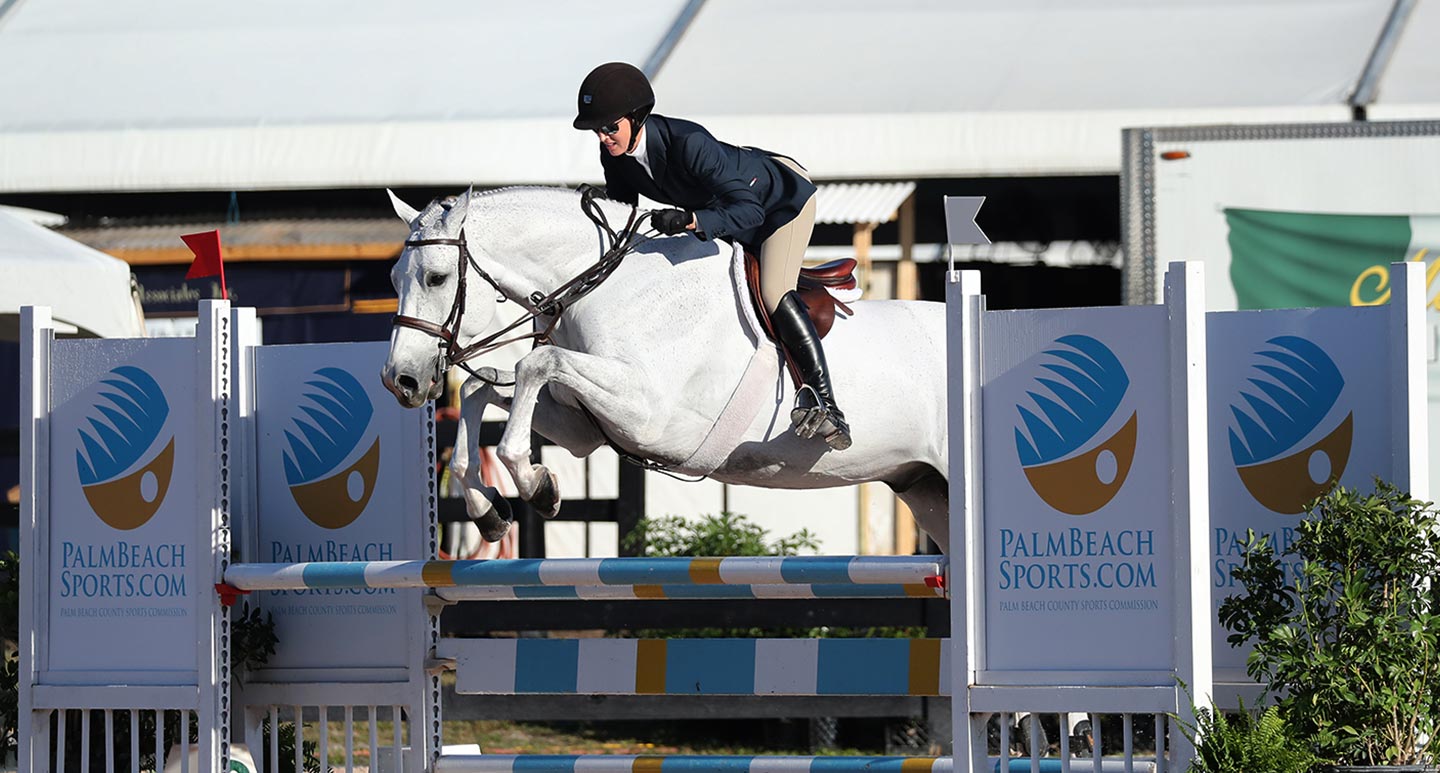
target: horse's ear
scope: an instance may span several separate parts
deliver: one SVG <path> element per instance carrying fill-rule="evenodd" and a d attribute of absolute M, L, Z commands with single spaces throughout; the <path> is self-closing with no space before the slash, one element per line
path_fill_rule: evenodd
<path fill-rule="evenodd" d="M 387 188 L 386 191 L 390 199 L 395 212 L 408 225 L 413 225 L 417 217 L 419 216 L 419 212 L 404 202 L 391 190 Z"/>
<path fill-rule="evenodd" d="M 450 230 L 459 230 L 459 226 L 463 224 L 468 213 L 468 205 L 473 196 L 473 185 L 467 187 L 466 191 L 454 200 L 445 215 L 445 221 Z"/>

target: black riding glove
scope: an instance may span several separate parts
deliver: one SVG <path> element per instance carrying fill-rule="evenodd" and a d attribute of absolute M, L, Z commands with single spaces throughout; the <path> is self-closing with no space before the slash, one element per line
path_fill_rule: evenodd
<path fill-rule="evenodd" d="M 666 209 L 655 212 L 652 218 L 652 222 L 658 231 L 667 235 L 676 235 L 684 232 L 693 220 L 693 214 L 689 211 L 678 209 Z"/>

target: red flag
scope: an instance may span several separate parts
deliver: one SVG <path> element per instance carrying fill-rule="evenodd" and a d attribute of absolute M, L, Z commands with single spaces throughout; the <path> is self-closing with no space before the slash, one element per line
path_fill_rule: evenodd
<path fill-rule="evenodd" d="M 186 280 L 219 275 L 223 299 L 228 299 L 228 292 L 226 288 L 220 237 L 218 229 L 206 232 L 182 235 L 181 238 L 194 254 L 195 258 L 185 276 Z"/>

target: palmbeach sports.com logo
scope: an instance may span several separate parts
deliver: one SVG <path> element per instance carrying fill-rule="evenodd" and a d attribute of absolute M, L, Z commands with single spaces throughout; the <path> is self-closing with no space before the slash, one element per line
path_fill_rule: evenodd
<path fill-rule="evenodd" d="M 1112 425 L 1130 385 L 1129 376 L 1114 353 L 1100 341 L 1086 335 L 1068 335 L 1055 340 L 1059 346 L 1045 350 L 1041 367 L 1053 376 L 1037 376 L 1026 393 L 1043 418 L 1022 403 L 1015 405 L 1024 425 L 1014 427 L 1018 456 L 1029 483 L 1040 498 L 1056 510 L 1072 515 L 1085 515 L 1097 511 L 1111 501 L 1123 485 L 1133 462 L 1137 439 L 1138 414 L 1133 411 L 1125 422 L 1105 439 L 1095 442 L 1103 430 Z"/>
<path fill-rule="evenodd" d="M 168 403 L 160 386 L 146 371 L 133 366 L 123 366 L 112 369 L 100 383 L 108 388 L 100 391 L 87 419 L 90 428 L 77 430 L 83 449 L 76 449 L 76 467 L 83 492 L 92 509 L 103 522 L 115 529 L 128 530 L 138 528 L 153 517 L 164 500 L 174 469 L 175 440 L 173 434 L 162 443 L 160 439 L 168 414 Z"/>
<path fill-rule="evenodd" d="M 380 440 L 377 434 L 363 453 L 355 456 L 367 434 L 374 408 L 366 391 L 351 374 L 338 368 L 321 368 L 304 385 L 310 388 L 291 418 L 291 428 L 285 431 L 289 449 L 284 455 L 284 468 L 289 489 L 297 505 L 309 520 L 323 528 L 338 529 L 349 525 L 363 512 L 375 489 L 380 457 Z"/>
<path fill-rule="evenodd" d="M 1303 512 L 1307 503 L 1327 492 L 1342 475 L 1348 462 L 1353 436 L 1353 412 L 1348 412 L 1322 437 L 1303 448 L 1300 444 L 1317 433 L 1335 405 L 1346 382 L 1332 359 L 1317 344 L 1297 336 L 1280 336 L 1266 341 L 1272 348 L 1254 352 L 1259 359 L 1246 382 L 1254 389 L 1240 391 L 1238 402 L 1229 405 L 1234 422 L 1228 432 L 1232 458 L 1244 486 L 1258 502 L 1276 513 L 1295 514 Z"/>

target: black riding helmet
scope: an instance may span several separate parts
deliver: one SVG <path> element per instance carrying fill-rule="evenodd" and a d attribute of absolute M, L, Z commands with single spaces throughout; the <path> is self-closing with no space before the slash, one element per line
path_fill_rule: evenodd
<path fill-rule="evenodd" d="M 654 92 L 647 78 L 642 71 L 632 65 L 621 62 L 611 62 L 599 66 L 590 72 L 581 84 L 577 100 L 577 115 L 573 122 L 574 128 L 582 130 L 596 130 L 627 116 L 632 117 L 637 134 L 655 104 Z"/>

